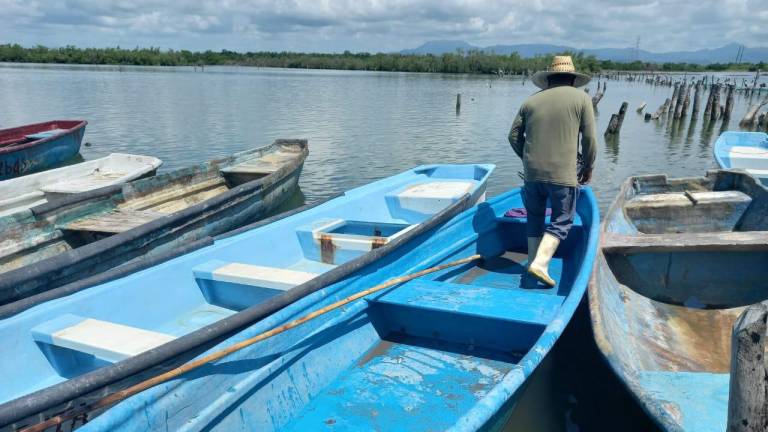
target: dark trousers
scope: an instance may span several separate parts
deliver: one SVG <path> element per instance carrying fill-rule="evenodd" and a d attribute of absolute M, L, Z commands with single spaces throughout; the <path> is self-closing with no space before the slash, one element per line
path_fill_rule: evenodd
<path fill-rule="evenodd" d="M 545 231 L 563 241 L 567 236 L 573 223 L 579 188 L 534 181 L 533 182 L 525 181 L 522 195 L 527 214 L 527 237 L 541 237 Z M 548 199 L 550 203 L 551 211 L 550 224 L 545 227 L 545 218 Z"/>

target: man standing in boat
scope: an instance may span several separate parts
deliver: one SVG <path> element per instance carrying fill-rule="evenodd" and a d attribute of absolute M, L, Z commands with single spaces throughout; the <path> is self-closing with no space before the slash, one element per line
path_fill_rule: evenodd
<path fill-rule="evenodd" d="M 589 83 L 590 76 L 576 72 L 570 56 L 555 56 L 548 71 L 536 72 L 531 81 L 542 90 L 528 98 L 521 107 L 508 136 L 512 148 L 523 161 L 524 173 L 523 201 L 527 212 L 528 260 L 528 273 L 548 286 L 555 286 L 556 282 L 549 276 L 548 269 L 550 261 L 560 243 L 566 238 L 573 223 L 579 186 L 590 182 L 596 154 L 596 147 L 594 114 L 591 100 L 587 93 L 577 88 Z M 551 207 L 551 223 L 545 227 L 547 199 Z M 579 134 L 581 134 L 581 155 L 584 160 L 579 160 Z"/>

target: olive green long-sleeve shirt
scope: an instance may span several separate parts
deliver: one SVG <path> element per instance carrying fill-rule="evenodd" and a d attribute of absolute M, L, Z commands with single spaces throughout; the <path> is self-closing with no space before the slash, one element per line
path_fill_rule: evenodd
<path fill-rule="evenodd" d="M 592 170 L 596 155 L 595 122 L 591 100 L 585 92 L 570 86 L 560 86 L 541 91 L 528 98 L 522 105 L 509 133 L 508 139 L 515 152 L 523 161 L 526 181 L 537 181 L 567 186 L 577 186 L 577 157 L 579 142 L 579 133 L 581 133 L 581 149 L 585 170 Z"/>

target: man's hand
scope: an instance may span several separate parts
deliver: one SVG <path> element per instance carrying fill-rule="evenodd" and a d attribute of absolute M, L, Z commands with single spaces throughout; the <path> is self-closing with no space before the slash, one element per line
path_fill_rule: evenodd
<path fill-rule="evenodd" d="M 588 169 L 590 170 L 583 170 L 579 173 L 578 178 L 578 183 L 581 185 L 586 185 L 590 183 L 592 176 L 592 169 Z"/>

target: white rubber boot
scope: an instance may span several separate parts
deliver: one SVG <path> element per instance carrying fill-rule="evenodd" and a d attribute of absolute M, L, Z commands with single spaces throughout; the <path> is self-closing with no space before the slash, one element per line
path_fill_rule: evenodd
<path fill-rule="evenodd" d="M 545 233 L 538 248 L 535 259 L 533 261 L 529 266 L 528 273 L 543 283 L 551 287 L 555 287 L 556 283 L 549 275 L 548 270 L 549 264 L 561 241 L 556 237 Z"/>
<path fill-rule="evenodd" d="M 535 258 L 538 250 L 539 244 L 541 243 L 542 237 L 527 237 L 528 251 L 528 259 L 527 263 L 526 268 L 531 265 Z"/>

